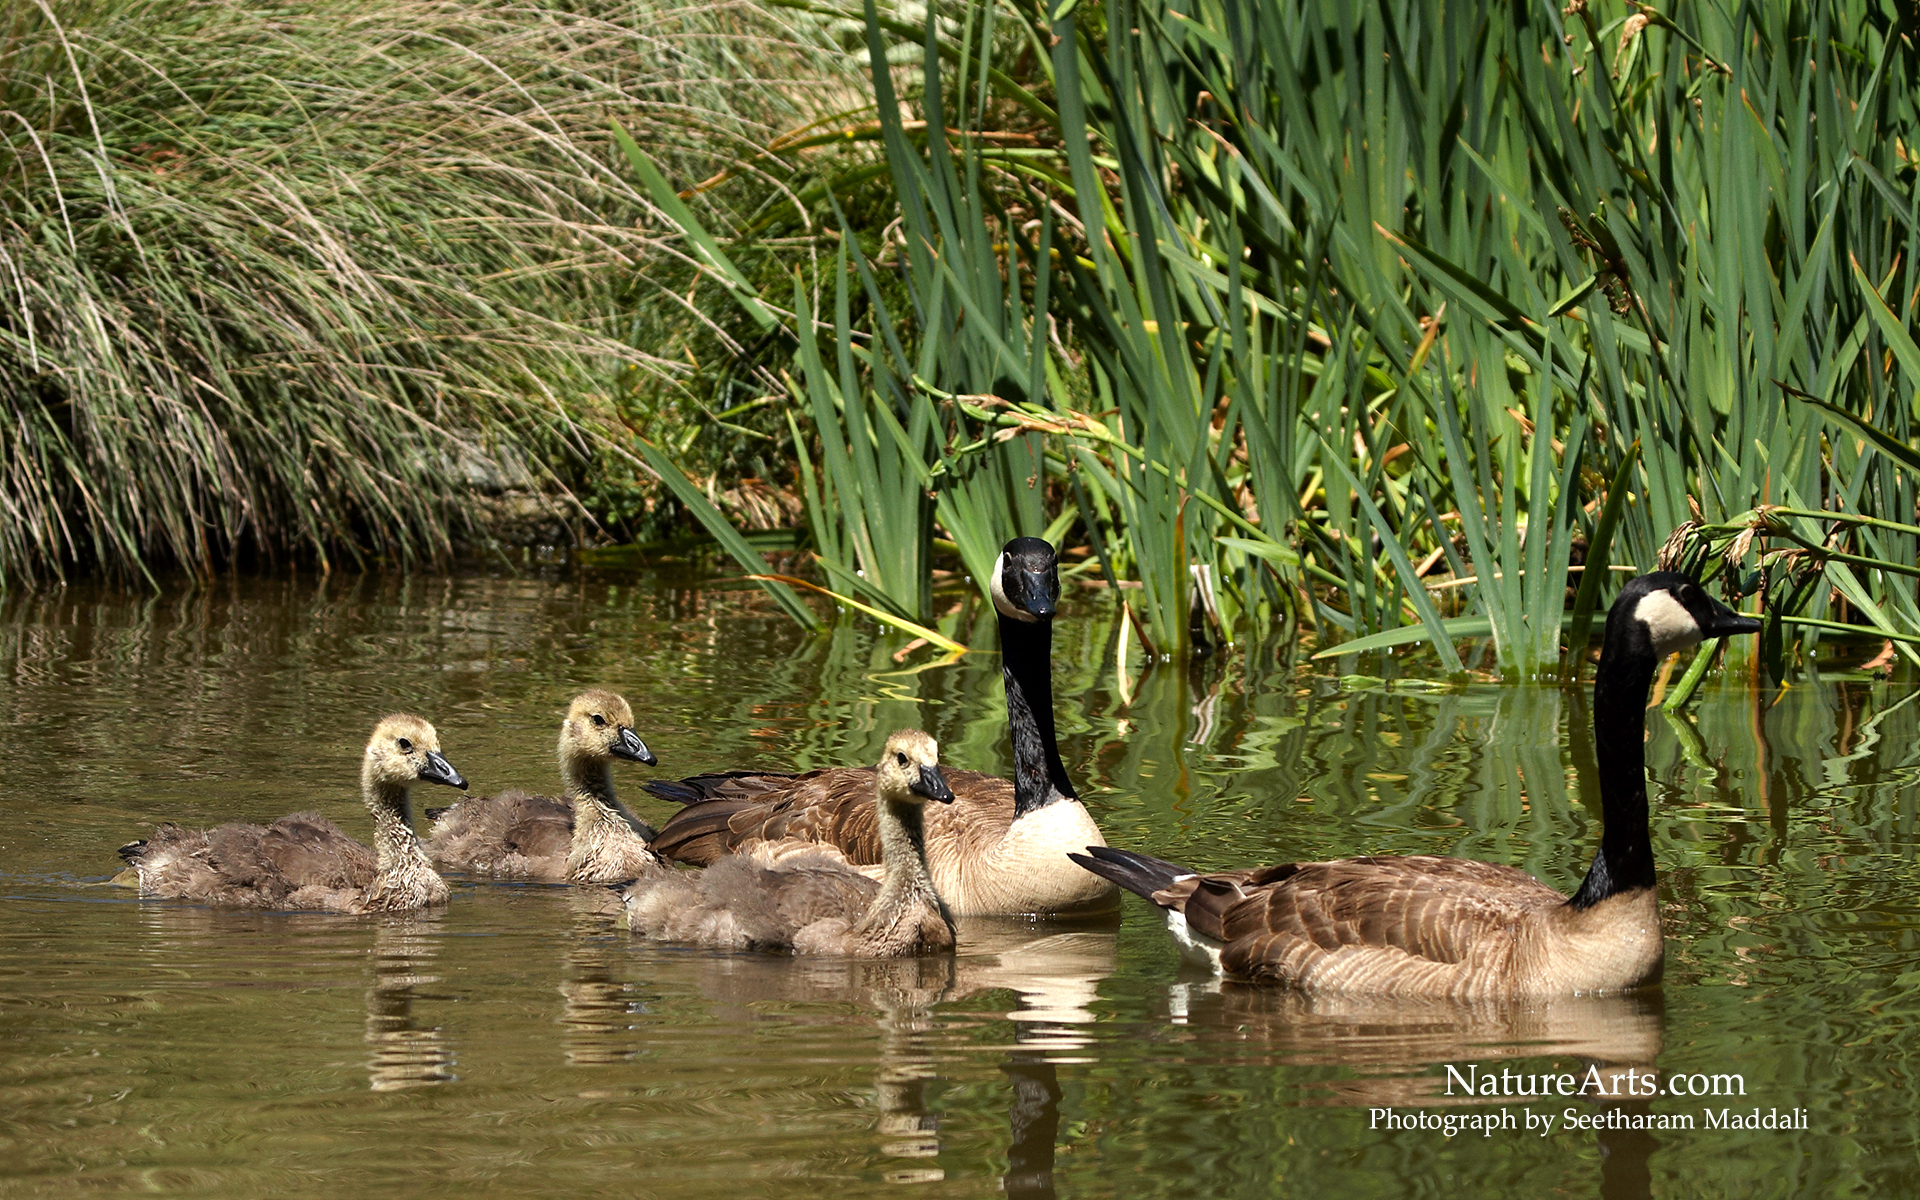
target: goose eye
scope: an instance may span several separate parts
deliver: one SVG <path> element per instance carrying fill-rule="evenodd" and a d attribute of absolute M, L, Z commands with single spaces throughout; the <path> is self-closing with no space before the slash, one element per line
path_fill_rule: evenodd
<path fill-rule="evenodd" d="M 596 713 L 591 716 L 592 721 L 596 727 L 604 727 L 607 723 L 603 715 Z"/>
<path fill-rule="evenodd" d="M 908 757 L 902 752 L 896 752 L 896 758 L 898 765 L 904 767 L 908 765 Z"/>
<path fill-rule="evenodd" d="M 402 737 L 395 740 L 400 751 L 404 753 L 411 753 L 413 749 L 413 745 L 409 739 Z"/>

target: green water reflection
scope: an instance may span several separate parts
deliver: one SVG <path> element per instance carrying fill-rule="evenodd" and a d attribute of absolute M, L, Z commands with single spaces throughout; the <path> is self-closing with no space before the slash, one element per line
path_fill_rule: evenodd
<path fill-rule="evenodd" d="M 1384 1006 L 1220 987 L 1182 969 L 1157 920 L 1130 900 L 1118 924 L 967 923 L 956 958 L 874 965 L 721 954 L 630 942 L 601 892 L 457 881 L 449 910 L 413 919 L 225 912 L 136 898 L 103 882 L 120 866 L 112 850 L 153 821 L 261 820 L 312 807 L 363 833 L 355 764 L 372 718 L 394 708 L 422 712 L 475 787 L 550 786 L 553 726 L 572 689 L 595 682 L 624 691 L 663 770 L 868 761 L 893 727 L 925 725 L 953 764 L 1005 771 L 997 660 L 984 654 L 947 667 L 859 629 L 807 643 L 757 596 L 663 573 L 619 578 L 242 580 L 150 597 L 83 588 L 0 598 L 0 1195 L 151 1191 L 214 1196 L 613 1192 L 645 1196 L 928 1195 L 1780 1195 L 1909 1194 L 1919 1186 L 1920 947 L 1913 910 L 1920 706 L 1909 686 L 1805 682 L 1781 693 L 1710 689 L 1686 719 L 1652 718 L 1649 756 L 1668 935 L 1668 984 L 1657 993 L 1526 1009 Z M 1358 853 L 1448 852 L 1515 864 L 1570 889 L 1588 864 L 1597 815 L 1583 700 L 1551 689 L 1486 686 L 1434 693 L 1282 668 L 1237 657 L 1117 683 L 1100 602 L 1077 597 L 1059 627 L 1056 672 L 1066 761 L 1112 841 L 1204 867 Z M 1739 1073 L 1745 1099 L 1514 1100 L 1465 1107 L 1444 1095 L 1446 1063 L 1485 1070 Z M 1492 1113 L 1807 1111 L 1806 1132 L 1566 1130 L 1457 1135 L 1381 1128 L 1374 1110 Z M 656 813 L 635 769 L 620 776 L 642 813 Z"/>

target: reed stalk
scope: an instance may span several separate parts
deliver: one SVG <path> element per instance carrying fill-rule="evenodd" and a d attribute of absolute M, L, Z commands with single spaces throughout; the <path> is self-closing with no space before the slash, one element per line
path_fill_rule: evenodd
<path fill-rule="evenodd" d="M 1530 678 L 1563 670 L 1569 608 L 1583 631 L 1610 586 L 1574 566 L 1655 568 L 1665 542 L 1734 598 L 1755 597 L 1769 624 L 1758 660 L 1779 677 L 1837 625 L 1909 643 L 1920 627 L 1910 564 L 1915 560 L 1915 250 L 1915 63 L 1903 34 L 1858 0 L 1710 7 L 1582 4 L 1476 8 L 1419 0 L 1358 7 L 1332 0 L 1113 0 L 1097 12 L 1007 0 L 920 26 L 918 89 L 897 95 L 898 69 L 873 76 L 876 118 L 905 236 L 898 265 L 913 311 L 883 312 L 860 253 L 845 251 L 868 291 L 867 325 L 801 308 L 797 344 L 833 345 L 839 372 L 808 366 L 795 382 L 837 501 L 811 510 L 823 569 L 852 589 L 852 573 L 912 611 L 917 566 L 943 531 L 979 581 L 980 546 L 1050 526 L 1085 540 L 1107 576 L 1136 583 L 1128 610 L 1149 653 L 1176 657 L 1217 639 L 1264 640 L 1308 619 L 1345 654 L 1428 640 L 1447 674 L 1466 668 L 1455 640 L 1489 635 L 1496 670 Z M 935 520 L 871 536 L 900 493 L 872 487 L 887 455 L 931 493 Z M 866 4 L 870 61 L 893 61 L 903 23 Z M 1029 150 L 1010 152 L 1009 113 L 1041 124 Z M 878 455 L 873 469 L 836 467 L 840 448 Z M 839 264 L 813 290 L 839 297 L 848 275 Z M 911 372 L 894 345 L 919 346 Z"/>

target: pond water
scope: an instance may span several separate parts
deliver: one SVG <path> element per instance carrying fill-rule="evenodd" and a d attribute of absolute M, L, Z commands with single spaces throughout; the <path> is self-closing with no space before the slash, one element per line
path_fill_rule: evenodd
<path fill-rule="evenodd" d="M 889 730 L 917 723 L 939 736 L 945 763 L 1007 770 L 996 656 L 945 664 L 865 628 L 807 640 L 757 595 L 666 571 L 615 576 L 236 579 L 151 596 L 83 586 L 0 599 L 0 1194 L 25 1196 L 144 1191 L 205 1196 L 613 1192 L 642 1196 L 927 1196 L 1894 1195 L 1920 1191 L 1920 921 L 1915 915 L 1920 706 L 1910 685 L 1804 681 L 1782 691 L 1711 685 L 1684 718 L 1650 714 L 1649 764 L 1669 953 L 1666 985 L 1646 995 L 1518 1009 L 1321 1002 L 1216 984 L 1183 968 L 1157 917 L 1130 897 L 1118 917 L 1086 924 L 967 922 L 955 957 L 879 965 L 699 951 L 635 941 L 612 923 L 603 892 L 455 879 L 446 911 L 414 919 L 230 912 L 141 898 L 112 884 L 116 848 L 159 820 L 202 825 L 317 808 L 364 837 L 356 764 L 371 721 L 394 708 L 424 714 L 474 788 L 551 786 L 554 729 L 572 691 L 596 683 L 624 692 L 663 772 L 870 762 Z M 1083 591 L 1058 622 L 1055 671 L 1065 761 L 1111 841 L 1205 868 L 1360 853 L 1445 852 L 1515 864 L 1570 890 L 1587 866 L 1598 827 L 1584 699 L 1555 689 L 1484 684 L 1434 691 L 1230 653 L 1187 670 L 1114 675 L 1111 606 Z M 1657 1080 L 1662 1091 L 1741 1087 L 1743 1096 L 1467 1098 L 1453 1071 Z M 1784 1113 L 1804 1130 L 1706 1129 L 1705 1113 Z M 1617 1115 L 1691 1116 L 1693 1131 L 1580 1127 Z M 1512 1117 L 1515 1129 L 1417 1128 L 1423 1116 Z M 623 763 L 625 796 L 656 821 L 667 814 Z"/>

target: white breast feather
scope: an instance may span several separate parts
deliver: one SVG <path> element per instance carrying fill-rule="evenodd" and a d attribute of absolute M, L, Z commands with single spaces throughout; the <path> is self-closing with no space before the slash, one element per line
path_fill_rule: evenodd
<path fill-rule="evenodd" d="M 1169 932 L 1180 949 L 1183 957 L 1188 961 L 1209 968 L 1217 973 L 1222 972 L 1221 955 L 1223 944 L 1212 938 L 1194 931 L 1182 913 L 1168 908 L 1165 913 Z"/>

